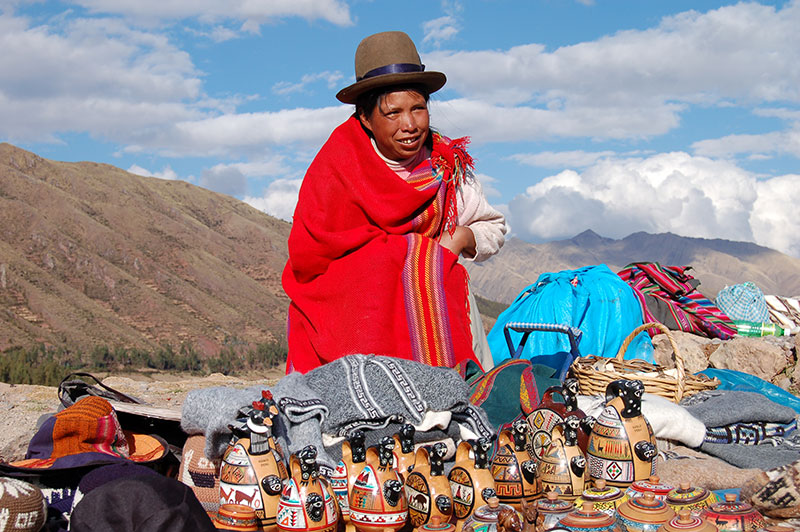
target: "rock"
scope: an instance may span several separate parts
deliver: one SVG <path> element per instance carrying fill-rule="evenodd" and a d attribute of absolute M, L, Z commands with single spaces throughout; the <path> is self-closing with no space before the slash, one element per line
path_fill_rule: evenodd
<path fill-rule="evenodd" d="M 687 372 L 694 373 L 707 369 L 709 365 L 708 353 L 717 349 L 717 345 L 712 344 L 712 339 L 680 331 L 670 331 L 672 336 L 682 357 Z M 652 338 L 654 349 L 654 356 L 657 364 L 669 368 L 675 367 L 672 347 L 666 334 L 659 334 Z"/>
<path fill-rule="evenodd" d="M 715 368 L 726 369 L 731 369 L 751 374 L 765 380 L 770 381 L 787 367 L 787 361 L 782 347 L 759 338 L 735 337 L 720 346 L 709 358 L 710 365 Z"/>

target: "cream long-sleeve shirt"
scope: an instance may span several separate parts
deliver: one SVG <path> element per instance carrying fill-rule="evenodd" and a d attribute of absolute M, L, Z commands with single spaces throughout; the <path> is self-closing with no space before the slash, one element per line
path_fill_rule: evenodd
<path fill-rule="evenodd" d="M 465 260 L 480 262 L 485 260 L 498 252 L 504 243 L 507 226 L 503 214 L 489 204 L 485 197 L 479 180 L 472 172 L 467 171 L 463 185 L 458 189 L 457 195 L 458 225 L 467 227 L 471 229 L 475 238 L 476 246 L 476 252 L 474 256 L 462 255 Z M 386 158 L 381 152 L 372 138 L 373 148 L 389 167 L 403 179 L 407 179 L 413 169 L 424 159 L 430 157 L 430 150 L 426 149 L 421 150 L 415 157 L 401 161 L 394 161 Z"/>

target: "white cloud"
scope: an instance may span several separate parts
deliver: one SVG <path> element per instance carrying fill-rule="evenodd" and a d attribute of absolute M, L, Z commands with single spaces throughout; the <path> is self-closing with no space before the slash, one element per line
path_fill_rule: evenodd
<path fill-rule="evenodd" d="M 243 173 L 238 169 L 234 167 L 226 165 L 217 165 L 209 169 L 203 170 L 199 182 L 200 186 L 217 192 L 234 196 L 239 196 L 244 195 L 247 191 L 247 179 Z"/>
<path fill-rule="evenodd" d="M 546 151 L 533 154 L 515 154 L 509 158 L 526 165 L 546 168 L 585 167 L 595 163 L 600 159 L 615 156 L 616 152 L 611 151 L 593 152 L 588 152 L 580 150 L 558 152 Z"/>
<path fill-rule="evenodd" d="M 423 43 L 431 43 L 437 46 L 444 42 L 453 38 L 459 33 L 460 29 L 459 24 L 456 18 L 450 15 L 446 15 L 423 23 L 423 28 L 424 34 Z"/>
<path fill-rule="evenodd" d="M 729 162 L 717 161 L 680 152 L 658 154 L 647 158 L 607 159 L 599 161 L 581 173 L 569 170 L 547 178 L 528 188 L 509 203 L 512 225 L 522 238 L 537 241 L 570 237 L 588 228 L 609 237 L 624 237 L 634 229 L 650 232 L 667 232 L 696 237 L 752 241 L 797 256 L 800 252 L 800 232 L 794 214 L 800 195 L 800 176 L 790 175 L 763 180 Z"/>
<path fill-rule="evenodd" d="M 263 196 L 259 197 L 253 197 L 247 196 L 242 200 L 252 206 L 275 217 L 289 221 L 291 221 L 297 201 L 302 179 L 275 179 L 265 190 Z"/>
<path fill-rule="evenodd" d="M 75 3 L 84 7 L 93 13 L 116 14 L 142 21 L 177 20 L 195 18 L 202 22 L 211 23 L 216 21 L 233 19 L 242 21 L 250 31 L 256 31 L 259 25 L 276 19 L 288 17 L 300 17 L 310 20 L 322 19 L 334 24 L 344 26 L 352 24 L 348 6 L 345 1 L 333 0 L 228 0 L 224 2 L 217 0 L 78 0 Z"/>
<path fill-rule="evenodd" d="M 170 165 L 166 165 L 162 170 L 153 172 L 133 163 L 133 165 L 126 171 L 137 175 L 155 177 L 168 180 L 176 180 L 180 179 L 176 172 L 172 169 Z"/>
<path fill-rule="evenodd" d="M 729 157 L 744 153 L 751 154 L 750 159 L 764 158 L 768 156 L 789 154 L 795 157 L 800 157 L 800 127 L 795 126 L 794 128 L 784 131 L 773 132 L 764 134 L 744 134 L 730 135 L 715 139 L 711 139 L 695 142 L 692 147 L 698 155 L 714 157 Z"/>
<path fill-rule="evenodd" d="M 345 76 L 339 71 L 324 71 L 316 74 L 307 74 L 302 77 L 300 82 L 295 83 L 287 82 L 281 82 L 277 83 L 273 86 L 272 91 L 277 94 L 284 95 L 306 91 L 307 86 L 318 81 L 324 81 L 329 89 L 333 89 L 338 87 Z"/>
<path fill-rule="evenodd" d="M 495 187 L 495 182 L 496 184 L 498 180 L 486 174 L 478 173 L 476 171 L 475 175 L 481 188 L 485 197 L 500 197 L 501 195 L 500 191 Z"/>

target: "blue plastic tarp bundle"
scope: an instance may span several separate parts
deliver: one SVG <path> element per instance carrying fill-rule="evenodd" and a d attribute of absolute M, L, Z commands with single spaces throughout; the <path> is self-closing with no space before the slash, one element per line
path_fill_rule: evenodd
<path fill-rule="evenodd" d="M 643 311 L 631 287 L 605 265 L 601 264 L 573 270 L 542 274 L 535 283 L 527 287 L 499 317 L 487 337 L 495 365 L 511 356 L 505 336 L 505 324 L 512 322 L 524 322 L 566 325 L 579 328 L 583 334 L 579 345 L 580 355 L 615 356 L 626 337 L 637 327 L 643 324 Z M 564 359 L 570 355 L 570 344 L 568 335 L 552 332 L 535 331 L 531 333 L 519 357 L 558 368 Z M 645 331 L 632 340 L 625 353 L 624 359 L 638 358 L 654 363 L 652 342 Z M 522 340 L 522 333 L 511 331 L 515 346 Z"/>

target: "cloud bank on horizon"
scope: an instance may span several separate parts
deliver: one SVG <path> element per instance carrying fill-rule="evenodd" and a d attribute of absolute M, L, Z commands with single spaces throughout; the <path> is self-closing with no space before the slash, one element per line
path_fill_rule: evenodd
<path fill-rule="evenodd" d="M 305 169 L 332 129 L 353 112 L 332 96 L 351 80 L 355 44 L 369 32 L 401 28 L 413 37 L 428 68 L 445 72 L 449 83 L 431 101 L 432 123 L 450 137 L 469 135 L 483 184 L 506 214 L 514 235 L 533 242 L 570 237 L 588 228 L 615 239 L 636 231 L 671 232 L 687 236 L 752 241 L 800 258 L 800 169 L 800 0 L 781 2 L 718 2 L 702 10 L 690 9 L 692 2 L 675 2 L 663 7 L 639 6 L 620 17 L 619 6 L 577 1 L 557 7 L 546 1 L 508 3 L 410 0 L 402 6 L 335 0 L 275 0 L 270 2 L 191 0 L 74 0 L 58 3 L 0 0 L 0 72 L 0 138 L 56 159 L 105 161 L 139 174 L 187 181 L 239 198 L 275 216 L 290 220 Z M 593 21 L 584 28 L 574 21 L 582 17 Z"/>

